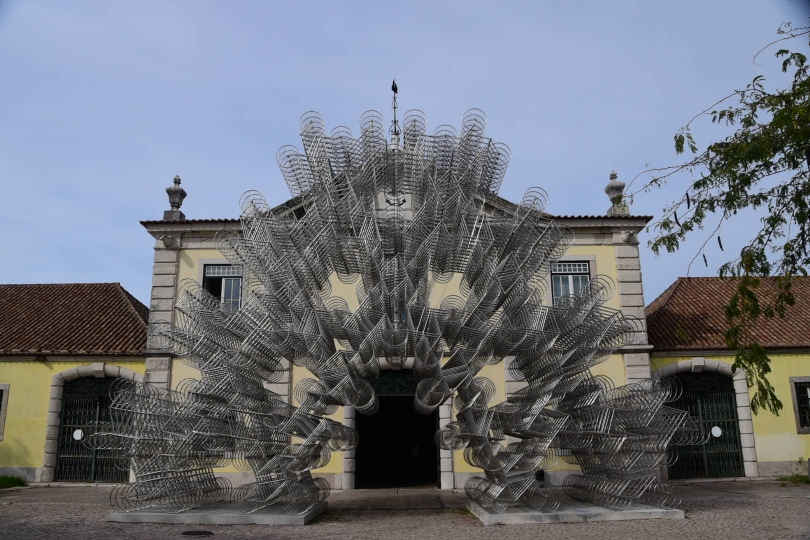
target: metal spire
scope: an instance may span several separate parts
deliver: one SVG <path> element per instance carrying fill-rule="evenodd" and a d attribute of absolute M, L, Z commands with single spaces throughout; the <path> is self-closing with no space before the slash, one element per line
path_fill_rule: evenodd
<path fill-rule="evenodd" d="M 399 141 L 399 137 L 401 132 L 397 118 L 398 101 L 397 100 L 398 89 L 395 78 L 392 83 L 391 89 L 393 92 L 392 104 L 393 114 L 393 118 L 391 127 L 389 131 L 392 136 L 392 143 L 395 143 L 398 147 Z"/>

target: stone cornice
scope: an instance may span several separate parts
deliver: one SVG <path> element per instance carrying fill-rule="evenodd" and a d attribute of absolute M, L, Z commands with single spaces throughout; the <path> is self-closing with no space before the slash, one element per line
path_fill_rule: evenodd
<path fill-rule="evenodd" d="M 175 221 L 142 221 L 141 223 L 152 236 L 161 235 L 165 233 L 169 233 L 180 234 L 190 232 L 211 233 L 215 233 L 222 230 L 237 231 L 241 231 L 241 222 L 238 220 L 224 220 L 197 220 Z"/>
<path fill-rule="evenodd" d="M 652 218 L 649 216 L 628 216 L 624 217 L 608 216 L 603 217 L 591 216 L 575 216 L 571 217 L 563 216 L 561 217 L 551 217 L 556 223 L 565 225 L 573 229 L 588 229 L 592 228 L 601 229 L 617 229 L 622 231 L 627 230 L 637 233 L 644 229 L 646 225 Z"/>
<path fill-rule="evenodd" d="M 55 355 L 38 354 L 34 355 L 30 354 L 0 354 L 0 363 L 7 362 L 34 362 L 38 363 L 51 362 L 69 362 L 73 363 L 82 361 L 93 362 L 98 362 L 107 359 L 111 362 L 143 362 L 146 357 L 145 353 L 137 354 L 126 354 L 118 355 L 106 353 L 104 354 L 83 354 L 67 355 L 63 354 Z"/>
<path fill-rule="evenodd" d="M 593 229 L 602 229 L 606 231 L 631 231 L 635 234 L 643 230 L 652 217 L 646 216 L 628 216 L 624 217 L 606 216 L 568 216 L 556 217 L 549 214 L 548 219 L 553 219 L 556 223 L 567 226 L 574 230 Z M 178 234 L 195 232 L 200 233 L 215 233 L 222 230 L 241 231 L 241 221 L 234 219 L 212 219 L 210 220 L 159 221 L 144 221 L 140 222 L 152 236 L 156 236 L 168 233 Z"/>
<path fill-rule="evenodd" d="M 654 350 L 650 353 L 652 357 L 699 357 L 722 356 L 736 356 L 737 350 L 720 350 L 688 350 L 658 351 Z M 799 347 L 795 348 L 780 348 L 766 349 L 767 355 L 791 355 L 810 354 L 810 348 L 806 347 Z"/>
<path fill-rule="evenodd" d="M 616 350 L 617 353 L 649 353 L 653 350 L 653 345 L 645 344 L 630 344 L 622 347 Z"/>

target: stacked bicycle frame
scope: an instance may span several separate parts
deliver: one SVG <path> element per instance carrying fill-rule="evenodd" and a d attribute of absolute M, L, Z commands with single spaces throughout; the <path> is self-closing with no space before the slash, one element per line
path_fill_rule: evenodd
<path fill-rule="evenodd" d="M 408 111 L 402 123 L 402 140 L 387 141 L 380 113 L 363 114 L 359 139 L 343 126 L 327 134 L 317 113 L 305 113 L 301 123 L 303 152 L 284 146 L 276 157 L 294 199 L 273 209 L 257 191 L 241 198 L 242 233 L 219 237 L 220 250 L 245 275 L 243 306 L 232 312 L 194 282 L 181 283 L 174 324 L 152 325 L 151 336 L 202 374 L 200 380 L 185 380 L 172 392 L 137 383 L 122 383 L 113 388 L 113 423 L 100 426 L 91 439 L 96 447 L 115 448 L 129 457 L 136 481 L 114 493 L 115 502 L 127 511 L 162 505 L 178 512 L 228 498 L 248 513 L 276 504 L 293 513 L 304 513 L 328 496 L 329 484 L 311 473 L 328 462 L 332 452 L 352 449 L 359 443 L 356 431 L 326 417 L 344 406 L 372 415 L 379 407 L 372 385 L 383 361 L 392 367 L 410 366 L 419 381 L 413 403 L 425 415 L 452 399 L 456 419 L 436 432 L 437 445 L 446 450 L 464 450 L 464 459 L 484 472 L 466 482 L 466 495 L 489 511 L 498 512 L 516 503 L 547 511 L 558 506 L 562 490 L 571 497 L 614 508 L 636 503 L 672 505 L 671 491 L 655 474 L 668 460 L 670 444 L 695 443 L 699 431 L 686 414 L 663 405 L 678 397 L 678 385 L 656 379 L 618 387 L 589 371 L 637 333 L 637 323 L 604 305 L 612 294 L 612 282 L 599 276 L 575 294 L 551 302 L 545 284 L 551 265 L 567 251 L 574 233 L 546 216 L 543 190 L 532 187 L 518 204 L 493 204 L 511 156 L 507 147 L 484 137 L 485 118 L 478 109 L 464 115 L 460 133 L 445 125 L 428 134 L 423 113 Z M 480 373 L 484 367 L 506 361 L 512 377 L 527 386 L 503 402 L 494 403 L 495 385 Z M 294 388 L 296 407 L 264 387 L 278 380 L 291 363 L 312 373 Z M 559 457 L 582 468 L 560 488 L 535 480 L 535 470 L 550 468 Z M 212 469 L 229 464 L 253 472 L 255 482 L 234 489 Z M 333 295 L 333 282 L 355 287 L 357 299 Z"/>

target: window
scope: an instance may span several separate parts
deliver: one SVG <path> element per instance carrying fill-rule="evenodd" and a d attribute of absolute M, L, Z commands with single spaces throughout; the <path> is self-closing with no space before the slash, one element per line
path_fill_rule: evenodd
<path fill-rule="evenodd" d="M 590 266 L 588 262 L 559 262 L 552 265 L 552 293 L 555 300 L 564 296 L 575 294 L 588 284 L 590 279 Z"/>
<path fill-rule="evenodd" d="M 9 392 L 10 384 L 0 384 L 0 441 L 2 441 L 4 436 L 4 430 L 5 422 L 7 414 Z"/>
<path fill-rule="evenodd" d="M 798 433 L 810 434 L 810 377 L 791 377 L 790 379 L 797 430 Z"/>
<path fill-rule="evenodd" d="M 203 287 L 215 297 L 220 299 L 221 304 L 221 308 L 225 311 L 233 312 L 239 310 L 241 303 L 242 273 L 242 267 L 238 265 L 205 265 L 204 270 Z"/>

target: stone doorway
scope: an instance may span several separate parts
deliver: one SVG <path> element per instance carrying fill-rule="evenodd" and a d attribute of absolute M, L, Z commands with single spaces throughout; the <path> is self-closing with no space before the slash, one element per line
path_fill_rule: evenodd
<path fill-rule="evenodd" d="M 110 377 L 74 379 L 65 383 L 63 391 L 55 475 L 55 481 L 72 482 L 126 483 L 129 477 L 129 460 L 118 457 L 115 451 L 94 449 L 86 445 L 86 437 L 97 428 L 98 423 L 110 422 L 110 388 L 117 379 Z"/>
<path fill-rule="evenodd" d="M 356 428 L 360 438 L 355 457 L 355 489 L 423 486 L 439 487 L 439 450 L 433 438 L 439 427 L 438 410 L 429 415 L 420 415 L 413 408 L 413 397 L 416 381 L 409 370 L 397 371 L 383 371 L 375 386 L 381 406 L 375 415 L 369 416 L 356 415 Z"/>
<path fill-rule="evenodd" d="M 671 404 L 674 408 L 688 411 L 699 425 L 702 433 L 709 438 L 706 444 L 678 447 L 678 459 L 669 469 L 669 478 L 676 479 L 744 476 L 745 472 L 733 382 L 731 378 L 717 373 L 697 372 L 695 373 L 681 373 L 677 375 L 683 386 L 683 392 L 680 398 Z"/>

